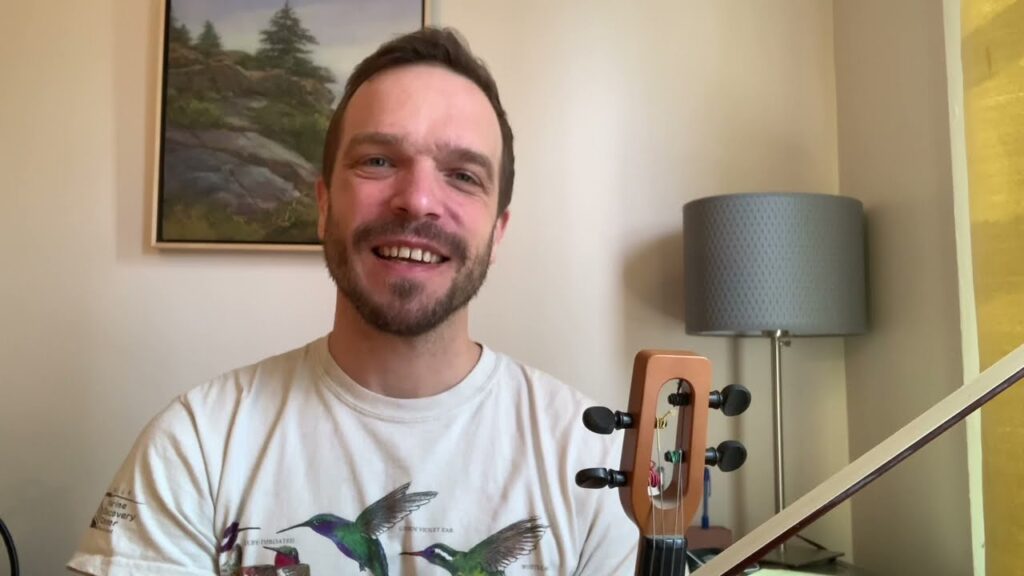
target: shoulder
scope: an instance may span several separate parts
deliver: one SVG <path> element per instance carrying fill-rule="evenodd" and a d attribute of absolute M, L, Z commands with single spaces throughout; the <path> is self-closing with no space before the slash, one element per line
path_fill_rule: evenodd
<path fill-rule="evenodd" d="M 499 373 L 501 378 L 512 381 L 513 385 L 518 385 L 524 393 L 528 394 L 535 400 L 563 412 L 568 409 L 581 412 L 587 407 L 594 405 L 594 401 L 578 389 L 568 384 L 544 370 L 531 366 L 504 354 L 496 353 L 498 358 Z"/>
<path fill-rule="evenodd" d="M 211 409 L 223 410 L 251 402 L 276 401 L 296 388 L 316 378 L 318 346 L 322 343 L 322 338 L 299 347 L 223 373 L 189 390 L 180 396 L 178 400 L 191 410 L 200 411 Z"/>
<path fill-rule="evenodd" d="M 318 340 L 301 347 L 226 372 L 188 390 L 173 399 L 149 421 L 139 438 L 140 445 L 151 445 L 169 441 L 179 442 L 189 438 L 201 444 L 225 438 L 232 427 L 266 419 L 267 415 L 281 409 L 287 399 L 296 389 L 309 388 L 316 378 L 315 347 Z"/>
<path fill-rule="evenodd" d="M 582 415 L 586 409 L 598 405 L 596 401 L 582 391 L 547 372 L 499 353 L 500 376 L 508 381 L 499 383 L 510 390 L 518 390 L 518 399 L 530 408 L 532 421 L 546 432 L 561 441 L 564 449 L 571 451 L 578 449 L 609 454 L 618 450 L 618 445 L 611 437 L 593 433 L 585 428 L 582 422 Z"/>

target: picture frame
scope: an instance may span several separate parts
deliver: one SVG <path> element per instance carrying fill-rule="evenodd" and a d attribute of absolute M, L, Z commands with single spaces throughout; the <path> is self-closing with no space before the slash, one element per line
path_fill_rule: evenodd
<path fill-rule="evenodd" d="M 427 25 L 429 0 L 161 0 L 157 104 L 150 219 L 150 246 L 162 250 L 321 251 L 316 231 L 315 181 L 319 177 L 324 134 L 352 67 L 382 43 L 398 35 Z"/>

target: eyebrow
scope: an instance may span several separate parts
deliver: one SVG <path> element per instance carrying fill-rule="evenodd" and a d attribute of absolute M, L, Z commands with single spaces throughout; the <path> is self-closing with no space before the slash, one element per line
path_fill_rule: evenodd
<path fill-rule="evenodd" d="M 446 143 L 442 143 L 433 147 L 437 156 L 444 161 L 451 162 L 472 164 L 483 170 L 488 181 L 494 183 L 495 169 L 493 162 L 485 154 L 467 147 Z M 390 146 L 408 146 L 407 139 L 397 134 L 373 131 L 354 134 L 345 145 L 346 150 L 350 148 L 367 145 Z"/>
<path fill-rule="evenodd" d="M 485 155 L 469 148 L 458 146 L 442 145 L 440 148 L 440 155 L 444 160 L 459 163 L 465 163 L 475 165 L 483 170 L 485 177 L 490 183 L 494 183 L 494 166 L 490 159 Z"/>
<path fill-rule="evenodd" d="M 345 148 L 364 145 L 396 145 L 404 143 L 404 139 L 398 135 L 380 132 L 364 132 L 353 135 L 346 144 Z"/>

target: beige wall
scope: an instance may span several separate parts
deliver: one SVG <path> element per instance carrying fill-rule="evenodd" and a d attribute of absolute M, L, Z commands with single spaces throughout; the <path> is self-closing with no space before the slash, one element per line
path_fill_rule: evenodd
<path fill-rule="evenodd" d="M 511 227 L 488 285 L 473 309 L 475 336 L 564 378 L 602 402 L 624 405 L 633 353 L 642 347 L 690 347 L 714 360 L 718 385 L 743 382 L 755 393 L 755 405 L 740 421 L 712 420 L 711 441 L 740 438 L 751 450 L 747 467 L 731 476 L 716 475 L 712 519 L 744 532 L 772 514 L 769 360 L 766 340 L 695 339 L 684 334 L 681 304 L 681 207 L 689 198 L 755 189 L 835 192 L 839 189 L 831 2 L 814 0 L 756 3 L 735 1 L 585 2 L 434 0 L 433 21 L 458 26 L 493 68 L 517 133 L 518 175 Z M 143 247 L 155 112 L 156 0 L 98 0 L 88 3 L 42 0 L 11 5 L 0 23 L 0 68 L 5 74 L 0 100 L 0 170 L 5 184 L 0 199 L 0 259 L 6 272 L 0 290 L 0 512 L 17 536 L 27 574 L 57 573 L 94 510 L 102 491 L 142 425 L 174 395 L 221 371 L 311 339 L 329 329 L 332 289 L 317 255 L 156 253 Z M 789 496 L 797 497 L 849 461 L 842 340 L 800 340 L 785 351 Z M 807 531 L 834 549 L 851 551 L 850 510 L 844 506 Z"/>
<path fill-rule="evenodd" d="M 517 316 L 477 313 L 476 324 L 498 347 L 535 362 L 608 402 L 624 404 L 633 353 L 641 347 L 694 348 L 714 360 L 718 386 L 740 381 L 753 390 L 756 404 L 740 421 L 712 420 L 712 441 L 739 437 L 751 451 L 746 469 L 732 477 L 716 474 L 713 518 L 745 532 L 773 514 L 769 352 L 767 341 L 686 337 L 683 329 L 681 293 L 681 205 L 691 199 L 711 194 L 755 190 L 836 191 L 838 184 L 831 4 L 813 0 L 756 7 L 747 2 L 657 2 L 644 12 L 622 2 L 579 3 L 524 2 L 510 3 L 447 2 L 436 11 L 439 21 L 460 27 L 493 66 L 517 131 L 519 167 L 510 233 L 481 304 L 485 310 L 513 309 Z M 785 351 L 788 496 L 794 500 L 848 461 L 842 342 L 836 339 L 800 340 Z M 849 550 L 849 510 L 841 509 L 808 532 L 837 549 Z"/>
<path fill-rule="evenodd" d="M 871 332 L 846 343 L 846 366 L 851 458 L 860 455 L 962 384 L 961 351 L 953 206 L 953 194 L 942 4 L 931 0 L 862 0 L 835 4 L 835 33 L 841 193 L 863 200 L 868 215 L 870 260 Z M 961 576 L 972 572 L 965 431 L 962 423 L 853 498 L 854 547 L 858 564 L 881 574 Z"/>

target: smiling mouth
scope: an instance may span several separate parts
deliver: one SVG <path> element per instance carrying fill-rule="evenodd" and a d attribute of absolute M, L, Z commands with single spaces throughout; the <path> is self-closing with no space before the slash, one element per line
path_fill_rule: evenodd
<path fill-rule="evenodd" d="M 385 260 L 435 265 L 446 262 L 450 259 L 440 255 L 424 249 L 397 245 L 392 246 L 381 246 L 373 248 L 372 251 L 377 257 Z"/>

